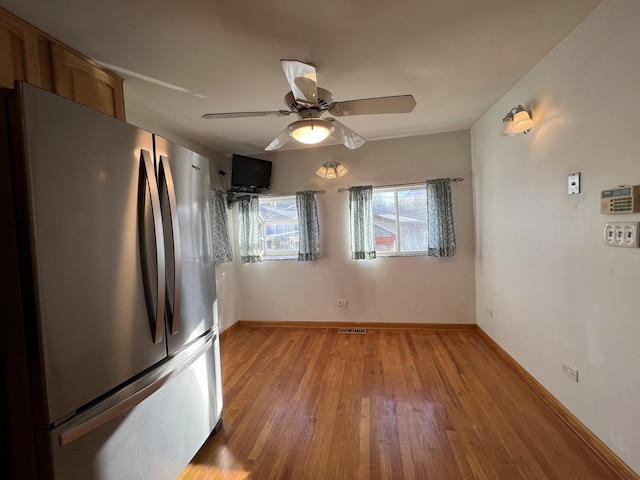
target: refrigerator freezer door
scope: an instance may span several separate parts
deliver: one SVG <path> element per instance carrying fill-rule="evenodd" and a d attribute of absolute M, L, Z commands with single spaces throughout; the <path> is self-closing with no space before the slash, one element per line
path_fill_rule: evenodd
<path fill-rule="evenodd" d="M 39 366 L 46 393 L 36 419 L 42 425 L 51 424 L 131 378 L 167 356 L 165 342 L 153 343 L 151 326 L 161 298 L 156 294 L 149 300 L 149 287 L 156 291 L 165 284 L 158 279 L 153 223 L 145 229 L 152 238 L 141 242 L 139 216 L 143 223 L 153 222 L 153 202 L 149 196 L 155 186 L 154 171 L 143 173 L 141 150 L 153 151 L 151 134 L 75 103 L 23 83 L 22 94 L 25 153 L 24 168 L 26 187 L 31 195 L 24 209 L 29 218 L 29 227 L 40 356 Z M 140 247 L 144 243 L 148 244 L 149 265 L 142 273 Z M 155 310 L 149 313 L 147 302 Z M 146 209 L 139 215 L 139 207 Z"/>
<path fill-rule="evenodd" d="M 212 327 L 216 297 L 215 274 L 211 228 L 209 159 L 160 137 L 154 136 L 157 168 L 165 234 L 165 247 L 167 254 L 167 307 L 168 349 L 170 354 L 180 349 Z M 176 223 L 172 216 L 177 210 L 177 229 L 171 227 Z M 179 237 L 177 242 L 172 240 L 177 230 Z M 180 283 L 176 289 L 175 279 L 180 277 Z M 175 311 L 179 314 L 175 319 L 170 316 Z M 174 195 L 176 206 L 172 205 Z M 174 252 L 175 247 L 179 248 L 179 252 Z M 176 302 L 175 294 L 180 295 Z"/>
<path fill-rule="evenodd" d="M 205 441 L 220 419 L 215 388 L 219 371 L 215 363 L 213 337 L 209 335 L 198 340 L 163 366 L 152 370 L 145 376 L 88 411 L 50 431 L 40 433 L 49 452 L 47 456 L 52 459 L 50 475 L 57 480 L 93 479 L 106 480 L 147 479 L 152 480 L 175 479 Z"/>

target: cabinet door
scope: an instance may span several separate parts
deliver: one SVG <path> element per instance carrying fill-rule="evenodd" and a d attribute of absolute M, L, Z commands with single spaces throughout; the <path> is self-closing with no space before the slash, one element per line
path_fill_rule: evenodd
<path fill-rule="evenodd" d="M 38 37 L 36 32 L 0 8 L 0 87 L 13 88 L 15 80 L 22 80 L 40 86 L 40 76 L 38 48 Z"/>
<path fill-rule="evenodd" d="M 122 79 L 103 69 L 98 65 L 59 45 L 52 43 L 51 48 L 53 68 L 54 92 L 94 109 L 123 120 L 125 119 L 124 101 L 122 83 Z"/>

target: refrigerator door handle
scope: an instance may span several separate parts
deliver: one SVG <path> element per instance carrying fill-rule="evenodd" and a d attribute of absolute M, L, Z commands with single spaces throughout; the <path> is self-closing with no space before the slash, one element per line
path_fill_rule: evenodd
<path fill-rule="evenodd" d="M 182 266 L 180 236 L 175 188 L 170 166 L 166 157 L 160 155 L 159 175 L 160 179 L 160 186 L 163 182 L 166 188 L 168 199 L 172 236 L 173 241 L 174 277 L 173 282 L 174 286 L 173 305 L 169 305 L 169 310 L 168 315 L 170 323 L 170 334 L 175 334 L 179 331 L 180 323 L 180 315 Z"/>
<path fill-rule="evenodd" d="M 146 192 L 149 192 L 151 202 L 151 210 L 153 222 L 157 271 L 157 301 L 155 311 L 155 316 L 150 313 L 149 318 L 153 342 L 157 344 L 163 340 L 166 278 L 165 257 L 163 237 L 162 216 L 160 206 L 159 192 L 155 178 L 155 171 L 151 155 L 149 151 L 141 149 L 140 161 L 139 196 L 138 209 L 142 251 L 143 261 L 146 261 L 145 243 L 144 234 L 146 199 Z M 148 184 L 148 190 L 144 187 Z"/>
<path fill-rule="evenodd" d="M 180 364 L 134 394 L 107 409 L 84 421 L 60 433 L 58 437 L 59 444 L 62 448 L 97 429 L 110 421 L 134 408 L 136 406 L 152 395 L 170 380 L 181 373 L 195 362 L 199 358 L 212 347 L 217 337 L 208 337 L 204 343 L 188 352 L 189 356 Z"/>

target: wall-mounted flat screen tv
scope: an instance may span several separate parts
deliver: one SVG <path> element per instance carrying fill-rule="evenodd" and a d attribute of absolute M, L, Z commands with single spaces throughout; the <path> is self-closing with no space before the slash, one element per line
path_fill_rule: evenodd
<path fill-rule="evenodd" d="M 235 154 L 232 157 L 231 180 L 231 187 L 243 189 L 269 189 L 272 166 L 273 162 Z"/>

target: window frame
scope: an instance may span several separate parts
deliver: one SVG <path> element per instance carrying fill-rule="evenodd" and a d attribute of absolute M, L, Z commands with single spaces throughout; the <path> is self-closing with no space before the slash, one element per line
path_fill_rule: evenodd
<path fill-rule="evenodd" d="M 376 256 L 381 257 L 400 257 L 427 256 L 428 250 L 414 250 L 402 251 L 402 240 L 399 207 L 399 201 L 398 192 L 410 190 L 423 190 L 426 197 L 426 186 L 423 184 L 416 184 L 412 185 L 407 185 L 392 187 L 372 187 L 372 202 L 376 193 L 390 192 L 394 193 L 395 232 L 395 251 L 386 251 L 378 250 L 378 244 L 375 242 L 375 248 Z M 425 203 L 425 247 L 428 245 L 427 241 L 428 229 L 427 223 L 428 219 L 427 214 L 427 206 Z M 377 238 L 374 231 L 374 240 Z M 373 220 L 375 229 L 375 219 L 371 219 Z"/>

